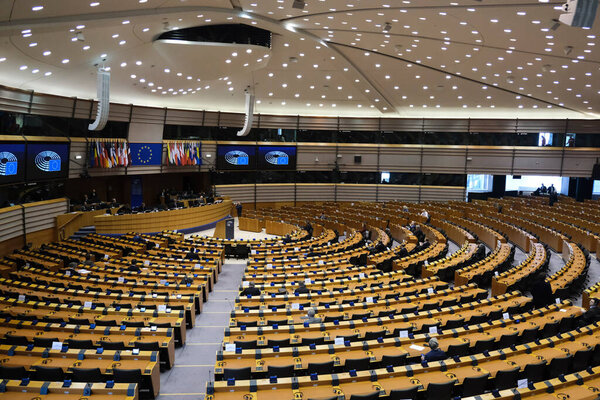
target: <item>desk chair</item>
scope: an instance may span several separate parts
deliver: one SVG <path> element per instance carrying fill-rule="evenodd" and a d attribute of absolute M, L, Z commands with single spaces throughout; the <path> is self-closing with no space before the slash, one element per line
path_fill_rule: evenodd
<path fill-rule="evenodd" d="M 487 386 L 490 375 L 488 372 L 487 374 L 476 377 L 466 377 L 463 382 L 462 386 L 462 390 L 461 397 L 466 397 L 473 396 L 484 393 Z"/>
<path fill-rule="evenodd" d="M 468 355 L 470 351 L 470 344 L 468 343 L 463 343 L 459 344 L 452 344 L 448 346 L 446 353 L 448 357 L 456 357 L 454 356 L 462 357 Z"/>
<path fill-rule="evenodd" d="M 13 367 L 1 366 L 0 364 L 0 377 L 3 379 L 11 379 L 20 380 L 29 377 L 29 372 L 22 366 Z"/>
<path fill-rule="evenodd" d="M 90 323 L 88 319 L 82 318 L 73 318 L 69 317 L 68 319 L 68 323 L 74 325 L 89 325 Z"/>
<path fill-rule="evenodd" d="M 276 324 L 279 326 L 286 325 L 288 321 L 285 319 L 281 320 L 267 320 L 267 324 L 268 326 L 272 326 Z"/>
<path fill-rule="evenodd" d="M 475 344 L 473 352 L 475 354 L 483 353 L 485 351 L 489 351 L 494 349 L 495 347 L 495 340 L 496 339 L 492 338 L 491 339 L 483 340 L 478 340 Z"/>
<path fill-rule="evenodd" d="M 542 337 L 545 338 L 551 337 L 556 335 L 559 333 L 559 329 L 560 325 L 558 321 L 556 322 L 550 323 L 546 323 L 542 329 L 541 334 Z"/>
<path fill-rule="evenodd" d="M 384 311 L 380 311 L 377 315 L 378 318 L 388 317 L 396 314 L 396 311 L 394 310 L 388 310 Z"/>
<path fill-rule="evenodd" d="M 227 380 L 232 378 L 236 380 L 247 380 L 251 379 L 251 367 L 247 367 L 243 368 L 225 368 L 223 371 L 223 380 Z"/>
<path fill-rule="evenodd" d="M 235 341 L 234 343 L 236 347 L 236 348 L 247 349 L 253 349 L 257 348 L 257 342 L 256 340 L 253 340 L 249 341 Z"/>
<path fill-rule="evenodd" d="M 386 337 L 386 332 L 385 330 L 382 330 L 378 331 L 370 331 L 365 334 L 363 338 L 364 341 L 372 340 L 376 339 L 380 337 L 382 338 Z"/>
<path fill-rule="evenodd" d="M 501 336 L 498 343 L 498 348 L 501 349 L 509 347 L 516 344 L 518 340 L 518 331 L 517 333 L 509 334 L 505 334 L 501 335 Z"/>
<path fill-rule="evenodd" d="M 380 367 L 383 368 L 390 366 L 401 366 L 406 364 L 407 354 L 402 354 L 400 355 L 383 355 L 380 363 Z"/>
<path fill-rule="evenodd" d="M 287 339 L 276 340 L 272 339 L 268 339 L 267 343 L 267 347 L 272 348 L 276 346 L 283 347 L 289 347 L 290 345 L 290 340 L 289 338 Z"/>
<path fill-rule="evenodd" d="M 454 386 L 454 381 L 450 381 L 443 383 L 429 383 L 426 390 L 425 397 L 426 400 L 451 400 L 453 396 Z"/>
<path fill-rule="evenodd" d="M 324 321 L 324 323 L 332 322 L 336 320 L 341 321 L 345 320 L 344 319 L 344 315 L 342 314 L 338 314 L 340 315 L 329 315 L 325 316 Z"/>
<path fill-rule="evenodd" d="M 59 324 L 64 322 L 62 318 L 54 318 L 48 317 L 44 316 L 46 317 L 41 318 L 41 322 L 46 323 L 57 323 Z"/>
<path fill-rule="evenodd" d="M 594 349 L 590 348 L 585 350 L 579 350 L 574 354 L 571 367 L 571 372 L 576 372 L 581 371 L 587 368 L 590 364 L 592 357 Z"/>
<path fill-rule="evenodd" d="M 555 378 L 562 374 L 566 375 L 569 373 L 573 358 L 570 354 L 565 356 L 552 359 L 548 366 L 548 375 L 550 379 Z"/>
<path fill-rule="evenodd" d="M 95 323 L 98 326 L 117 326 L 117 322 L 114 320 L 96 320 Z"/>
<path fill-rule="evenodd" d="M 343 338 L 344 341 L 349 341 L 351 342 L 359 340 L 359 335 L 357 334 L 353 335 L 345 336 L 336 336 L 336 338 Z"/>
<path fill-rule="evenodd" d="M 523 374 L 525 379 L 526 377 L 529 382 L 538 382 L 544 380 L 546 373 L 546 363 L 547 362 L 543 361 L 538 363 L 532 364 L 528 364 L 525 366 Z"/>
<path fill-rule="evenodd" d="M 56 367 L 33 366 L 35 370 L 33 373 L 31 379 L 38 381 L 63 381 L 65 376 L 64 372 L 63 372 L 62 368 Z"/>
<path fill-rule="evenodd" d="M 270 377 L 275 376 L 279 378 L 287 377 L 291 377 L 294 376 L 294 366 L 292 365 L 287 365 L 283 366 L 268 366 L 267 371 L 267 377 Z"/>
<path fill-rule="evenodd" d="M 350 319 L 355 320 L 361 320 L 364 318 L 368 318 L 370 317 L 370 313 L 361 313 L 359 314 L 351 314 Z"/>
<path fill-rule="evenodd" d="M 123 321 L 123 325 L 124 325 L 127 327 L 143 327 L 145 326 L 143 321 Z"/>
<path fill-rule="evenodd" d="M 494 381 L 494 387 L 499 390 L 503 390 L 517 387 L 518 380 L 519 376 L 519 372 L 520 368 L 516 367 L 510 370 L 501 370 L 497 372 Z"/>
<path fill-rule="evenodd" d="M 125 350 L 125 347 L 124 342 L 116 342 L 100 341 L 100 347 L 101 347 L 106 350 Z"/>
<path fill-rule="evenodd" d="M 59 342 L 58 338 L 57 338 L 35 337 L 34 338 L 33 342 L 35 347 L 41 347 L 48 348 L 52 347 L 52 343 L 55 342 Z"/>
<path fill-rule="evenodd" d="M 307 367 L 307 370 L 308 374 L 315 373 L 320 374 L 318 375 L 325 374 L 331 374 L 333 371 L 334 367 L 334 363 L 335 362 L 331 361 L 330 362 L 316 363 L 309 363 Z"/>
<path fill-rule="evenodd" d="M 559 329 L 560 333 L 563 333 L 569 331 L 573 329 L 574 321 L 575 323 L 576 318 L 570 316 L 568 317 L 562 318 L 559 324 Z"/>
<path fill-rule="evenodd" d="M 455 329 L 464 326 L 465 321 L 464 318 L 458 318 L 456 319 L 452 319 L 447 321 L 444 327 L 444 329 Z"/>
<path fill-rule="evenodd" d="M 534 327 L 536 328 L 531 328 L 523 330 L 520 337 L 520 343 L 528 343 L 533 341 L 536 340 L 539 335 L 539 327 Z"/>
<path fill-rule="evenodd" d="M 6 335 L 2 341 L 4 344 L 11 345 L 22 346 L 26 346 L 29 344 L 29 340 L 24 336 L 23 336 Z"/>
<path fill-rule="evenodd" d="M 69 347 L 69 348 L 82 349 L 95 349 L 96 347 L 92 341 L 93 340 L 82 340 L 68 339 L 67 343 Z"/>
<path fill-rule="evenodd" d="M 379 392 L 377 391 L 375 392 L 374 392 L 366 394 L 353 394 L 350 396 L 350 400 L 373 400 L 379 398 Z"/>
<path fill-rule="evenodd" d="M 159 351 L 160 347 L 159 342 L 155 341 L 156 342 L 135 342 L 134 345 L 135 348 L 139 348 L 142 351 Z"/>
<path fill-rule="evenodd" d="M 412 388 L 406 389 L 402 389 L 398 390 L 394 389 L 390 391 L 389 396 L 389 400 L 417 400 L 418 398 L 418 386 L 413 386 Z"/>
<path fill-rule="evenodd" d="M 315 338 L 302 338 L 301 343 L 302 346 L 309 346 L 310 344 L 321 345 L 325 343 L 325 341 L 324 337 L 319 337 Z"/>
<path fill-rule="evenodd" d="M 368 357 L 363 357 L 365 358 L 351 359 L 346 359 L 344 366 L 345 371 L 356 370 L 366 370 L 370 369 L 370 358 Z"/>
<path fill-rule="evenodd" d="M 72 368 L 72 380 L 78 382 L 92 383 L 95 382 L 104 382 L 105 380 L 99 368 Z"/>

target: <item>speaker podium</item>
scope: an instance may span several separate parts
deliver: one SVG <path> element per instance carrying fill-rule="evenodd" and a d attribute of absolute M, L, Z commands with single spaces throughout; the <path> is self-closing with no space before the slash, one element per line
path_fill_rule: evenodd
<path fill-rule="evenodd" d="M 234 239 L 235 222 L 234 218 L 229 217 L 221 221 L 217 222 L 213 236 L 213 237 L 217 238 L 226 239 Z"/>

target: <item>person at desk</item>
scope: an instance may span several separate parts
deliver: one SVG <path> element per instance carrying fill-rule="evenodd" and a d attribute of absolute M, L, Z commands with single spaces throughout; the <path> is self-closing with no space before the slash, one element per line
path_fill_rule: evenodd
<path fill-rule="evenodd" d="M 286 234 L 283 239 L 284 240 L 282 240 L 284 244 L 287 244 L 292 242 L 292 240 L 289 234 Z"/>
<path fill-rule="evenodd" d="M 531 287 L 530 291 L 533 298 L 534 308 L 539 308 L 544 307 L 552 303 L 554 298 L 552 290 L 550 283 L 546 281 L 544 277 L 541 277 L 536 280 Z"/>
<path fill-rule="evenodd" d="M 544 194 L 547 193 L 548 190 L 546 186 L 542 183 L 539 189 L 540 189 L 540 193 Z"/>
<path fill-rule="evenodd" d="M 260 296 L 261 292 L 255 285 L 254 282 L 250 282 L 249 286 L 243 290 L 240 294 L 240 296 Z"/>
<path fill-rule="evenodd" d="M 305 255 L 308 257 L 315 257 L 319 255 L 319 253 L 315 251 L 314 247 L 312 245 L 309 249 L 307 254 Z"/>
<path fill-rule="evenodd" d="M 84 264 L 87 266 L 94 266 L 94 262 L 91 259 L 91 255 L 90 253 L 86 253 L 85 258 Z"/>
<path fill-rule="evenodd" d="M 122 206 L 117 210 L 117 214 L 124 214 L 131 213 L 131 208 L 126 204 Z"/>
<path fill-rule="evenodd" d="M 319 323 L 323 322 L 321 321 L 323 320 L 319 317 L 315 317 L 316 313 L 314 309 L 312 308 L 310 309 L 309 309 L 306 316 L 301 316 L 301 319 L 305 320 L 308 324 Z"/>
<path fill-rule="evenodd" d="M 595 298 L 590 298 L 590 308 L 583 314 L 578 323 L 578 326 L 581 327 L 600 321 L 600 307 L 598 307 L 599 300 Z"/>
<path fill-rule="evenodd" d="M 448 358 L 445 352 L 439 349 L 439 344 L 436 338 L 431 338 L 428 344 L 431 349 L 428 353 L 421 355 L 422 360 L 428 362 L 446 360 L 444 359 Z"/>
<path fill-rule="evenodd" d="M 195 253 L 193 249 L 192 249 L 186 254 L 185 259 L 190 260 L 200 260 L 199 254 Z"/>
<path fill-rule="evenodd" d="M 311 237 L 312 237 L 313 232 L 313 228 L 310 222 L 311 221 L 307 221 L 307 223 L 304 228 L 308 233 L 310 238 Z"/>
<path fill-rule="evenodd" d="M 95 189 L 92 189 L 92 190 L 90 194 L 89 198 L 92 203 L 98 203 L 99 201 L 99 199 Z"/>
<path fill-rule="evenodd" d="M 295 294 L 309 294 L 310 292 L 303 281 L 302 280 L 299 284 L 298 288 L 295 290 Z"/>
<path fill-rule="evenodd" d="M 114 208 L 118 207 L 119 205 L 117 201 L 116 202 L 116 198 L 113 198 L 110 203 L 109 206 L 109 207 Z"/>

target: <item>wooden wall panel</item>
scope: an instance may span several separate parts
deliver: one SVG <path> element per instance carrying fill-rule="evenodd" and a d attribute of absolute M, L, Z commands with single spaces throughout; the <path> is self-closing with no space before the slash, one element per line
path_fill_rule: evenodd
<path fill-rule="evenodd" d="M 423 147 L 423 173 L 441 173 L 464 174 L 465 170 L 465 164 L 466 148 L 463 146 L 445 146 L 436 148 L 429 146 Z"/>
<path fill-rule="evenodd" d="M 23 221 L 22 208 L 19 206 L 15 206 L 2 209 L 2 213 L 0 213 L 0 228 L 0 244 L 7 240 L 24 234 L 23 225 Z"/>
<path fill-rule="evenodd" d="M 513 148 L 507 147 L 491 147 L 477 146 L 475 147 L 469 146 L 467 156 L 467 173 L 472 174 L 511 174 L 513 158 Z"/>
<path fill-rule="evenodd" d="M 398 185 L 391 185 L 380 184 L 378 187 L 378 193 L 377 197 L 379 202 L 395 201 L 399 201 L 418 202 L 419 198 L 419 190 L 418 186 Z"/>
<path fill-rule="evenodd" d="M 371 201 L 376 201 L 376 194 L 375 185 L 351 184 L 337 184 L 337 201 L 346 202 Z"/>
<path fill-rule="evenodd" d="M 562 149 L 546 147 L 542 148 L 525 148 L 521 147 L 515 149 L 514 169 L 513 174 L 520 175 L 560 175 L 561 165 Z"/>
<path fill-rule="evenodd" d="M 297 150 L 297 170 L 331 170 L 335 167 L 336 154 L 336 150 L 335 146 L 328 145 L 306 144 L 298 143 Z"/>
<path fill-rule="evenodd" d="M 293 202 L 295 194 L 295 184 L 256 184 L 256 203 L 265 202 Z"/>
<path fill-rule="evenodd" d="M 439 201 L 443 202 L 452 201 L 465 201 L 466 196 L 464 187 L 448 187 L 423 186 L 421 189 L 421 202 L 430 201 Z"/>
<path fill-rule="evenodd" d="M 416 173 L 420 172 L 421 162 L 421 146 L 415 145 L 409 145 L 407 146 L 382 146 L 380 149 L 379 165 L 381 171 L 397 172 Z"/>
<path fill-rule="evenodd" d="M 239 185 L 215 185 L 216 192 L 220 195 L 225 196 L 229 196 L 232 201 L 238 201 L 242 203 L 255 203 L 255 184 L 241 184 Z"/>
<path fill-rule="evenodd" d="M 565 148 L 564 157 L 562 168 L 562 176 L 581 177 L 591 177 L 593 167 L 600 155 L 600 149 L 589 149 Z"/>
<path fill-rule="evenodd" d="M 335 188 L 333 184 L 296 184 L 296 202 L 309 202 L 320 201 L 318 202 L 335 201 Z"/>
<path fill-rule="evenodd" d="M 378 169 L 378 150 L 377 145 L 339 145 L 338 150 L 338 154 L 342 156 L 338 158 L 338 163 L 341 171 L 355 171 L 376 172 Z M 358 164 L 354 162 L 355 156 L 361 156 L 362 158 L 361 163 Z"/>

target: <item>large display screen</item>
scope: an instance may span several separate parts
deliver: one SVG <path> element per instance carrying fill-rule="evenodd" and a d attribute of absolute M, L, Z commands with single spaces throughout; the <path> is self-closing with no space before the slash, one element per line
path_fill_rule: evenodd
<path fill-rule="evenodd" d="M 258 168 L 262 170 L 296 170 L 296 146 L 258 146 Z"/>
<path fill-rule="evenodd" d="M 218 145 L 217 150 L 217 169 L 222 170 L 255 170 L 257 165 L 256 160 L 256 146 Z"/>
<path fill-rule="evenodd" d="M 26 176 L 28 181 L 32 181 L 52 179 L 60 179 L 68 177 L 69 158 L 69 145 L 66 143 L 27 143 L 27 171 Z"/>
<path fill-rule="evenodd" d="M 25 143 L 0 143 L 0 185 L 10 183 L 21 182 L 25 180 Z"/>

